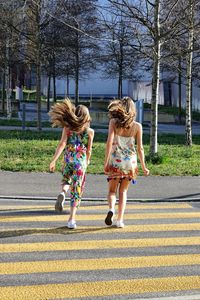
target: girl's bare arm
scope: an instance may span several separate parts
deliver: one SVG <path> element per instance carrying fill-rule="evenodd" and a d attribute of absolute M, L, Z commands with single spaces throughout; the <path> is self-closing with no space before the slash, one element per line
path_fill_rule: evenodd
<path fill-rule="evenodd" d="M 143 146 L 143 142 L 142 138 L 143 134 L 142 125 L 138 123 L 137 124 L 137 131 L 136 135 L 137 145 L 137 149 L 138 155 L 141 165 L 144 175 L 147 176 L 149 174 L 149 170 L 146 168 L 145 161 L 144 150 Z"/>
<path fill-rule="evenodd" d="M 86 154 L 87 156 L 87 164 L 91 163 L 90 162 L 90 159 L 92 151 L 92 148 L 94 136 L 94 130 L 90 128 L 88 130 L 88 137 L 89 135 L 87 150 Z"/>
<path fill-rule="evenodd" d="M 67 128 L 63 128 L 62 135 L 58 145 L 56 149 L 55 153 L 49 167 L 49 169 L 52 173 L 53 172 L 55 171 L 55 167 L 57 159 L 59 158 L 63 151 L 66 145 L 67 139 L 67 135 L 68 131 Z"/>
<path fill-rule="evenodd" d="M 115 124 L 113 119 L 111 119 L 109 124 L 109 128 L 107 141 L 106 145 L 105 160 L 104 167 L 104 171 L 107 172 L 110 154 L 112 149 L 112 146 L 114 137 L 115 129 L 114 131 L 115 127 Z"/>

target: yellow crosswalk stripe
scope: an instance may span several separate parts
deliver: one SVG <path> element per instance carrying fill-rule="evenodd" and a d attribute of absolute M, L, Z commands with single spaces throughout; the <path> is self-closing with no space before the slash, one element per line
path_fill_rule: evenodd
<path fill-rule="evenodd" d="M 96 233 L 94 234 L 103 233 L 118 233 L 120 230 L 120 233 L 126 233 L 131 232 L 135 233 L 140 232 L 151 232 L 174 231 L 196 231 L 200 230 L 200 223 L 186 223 L 182 224 L 173 223 L 175 224 L 169 223 L 171 224 L 152 224 L 132 225 L 128 225 L 126 226 L 122 229 L 117 228 L 114 226 L 109 227 L 103 226 L 78 226 L 76 230 L 76 233 L 88 234 Z M 11 228 L 7 228 L 0 231 L 0 233 L 13 232 L 13 235 L 16 231 L 20 232 L 27 231 L 27 235 L 30 231 L 30 234 L 46 234 L 61 233 L 65 232 L 65 234 L 69 233 L 70 234 L 74 233 L 66 227 L 54 228 L 39 228 L 21 227 L 17 228 L 15 225 L 15 229 Z"/>
<path fill-rule="evenodd" d="M 178 277 L 150 278 L 108 281 L 90 282 L 71 283 L 57 284 L 37 285 L 21 286 L 1 287 L 0 295 L 2 300 L 11 300 L 16 299 L 25 300 L 30 299 L 30 294 L 33 299 L 41 300 L 48 299 L 77 298 L 105 296 L 116 295 L 129 295 L 158 292 L 168 292 L 177 291 L 192 290 L 199 289 L 200 276 L 180 276 Z"/>
<path fill-rule="evenodd" d="M 132 203 L 127 203 L 126 208 L 127 209 L 134 209 L 138 210 L 143 209 L 180 209 L 184 209 L 191 208 L 191 205 L 187 203 L 157 203 L 153 204 L 145 203 L 138 204 Z M 108 206 L 107 204 L 95 206 L 84 206 L 84 203 L 80 208 L 80 210 L 97 210 L 105 209 L 106 211 L 108 210 Z M 117 209 L 117 204 L 116 207 Z"/>
<path fill-rule="evenodd" d="M 127 214 L 124 218 L 128 220 L 133 219 L 133 220 L 140 219 L 160 219 L 189 218 L 200 218 L 200 212 L 181 212 L 171 213 L 167 212 L 169 213 L 141 213 Z M 53 214 L 50 216 L 28 216 L 24 217 L 18 216 L 2 216 L 0 220 L 0 222 L 52 222 L 65 221 L 66 223 L 66 215 L 59 215 Z M 83 215 L 79 214 L 81 215 L 77 215 L 77 220 L 83 220 L 81 221 L 90 220 L 104 220 L 105 218 L 105 214 L 99 214 Z"/>
<path fill-rule="evenodd" d="M 187 203 L 175 203 L 159 204 L 160 203 L 153 204 L 144 204 L 140 203 L 142 204 L 127 204 L 126 207 L 128 209 L 134 209 L 138 210 L 143 209 L 182 209 L 191 208 L 191 206 Z M 24 210 L 31 209 L 53 209 L 54 211 L 54 203 L 47 205 L 20 205 L 16 206 L 10 205 L 0 205 L 0 211 L 5 210 L 21 210 L 26 209 Z M 108 205 L 106 204 L 90 206 L 84 206 L 84 202 L 80 209 L 83 210 L 106 210 L 108 209 Z M 69 202 L 66 202 L 66 206 L 65 204 L 66 209 L 70 207 L 68 207 Z"/>
<path fill-rule="evenodd" d="M 5 275 L 11 274 L 40 273 L 55 272 L 78 271 L 82 271 L 113 269 L 139 268 L 160 267 L 187 265 L 200 265 L 200 254 L 192 254 L 188 255 L 172 255 L 154 256 L 126 257 L 121 257 L 89 259 L 79 259 L 78 261 L 75 259 L 65 260 L 43 261 L 20 262 L 0 263 L 0 274 Z"/>
<path fill-rule="evenodd" d="M 18 252 L 53 251 L 57 251 L 78 250 L 101 249 L 124 248 L 159 247 L 173 246 L 190 245 L 200 245 L 200 241 L 199 237 L 172 237 L 170 238 L 156 238 L 134 239 L 130 239 L 108 240 L 89 240 L 83 241 L 85 240 L 74 241 L 60 242 L 26 243 L 21 243 L 13 244 L 15 243 L 7 244 L 0 244 L 0 253 L 11 252 Z"/>
<path fill-rule="evenodd" d="M 174 268 L 184 266 L 193 268 L 200 265 L 200 254 L 174 254 L 122 257 L 101 257 L 74 259 L 74 251 L 110 249 L 112 254 L 115 249 L 160 247 L 177 246 L 200 246 L 199 236 L 192 236 L 192 231 L 200 230 L 200 223 L 194 223 L 200 216 L 200 212 L 193 210 L 188 203 L 137 204 L 133 203 L 127 205 L 127 212 L 124 220 L 147 220 L 162 220 L 162 224 L 136 224 L 127 225 L 122 230 L 113 226 L 105 227 L 104 220 L 108 209 L 107 204 L 92 206 L 82 206 L 77 217 L 77 221 L 102 221 L 102 227 L 99 222 L 94 226 L 95 222 L 90 226 L 86 223 L 82 226 L 78 226 L 75 231 L 70 230 L 65 227 L 68 216 L 69 207 L 67 202 L 64 214 L 54 214 L 54 203 L 46 205 L 29 205 L 12 206 L 6 205 L 0 206 L 0 211 L 19 211 L 21 215 L 7 216 L 2 214 L 0 222 L 8 223 L 1 232 L 1 237 L 12 236 L 23 234 L 28 235 L 31 242 L 25 243 L 21 240 L 17 243 L 3 241 L 0 245 L 0 254 L 19 253 L 44 252 L 53 253 L 55 258 L 55 251 L 71 251 L 68 259 L 6 262 L 0 263 L 0 276 L 10 275 L 18 277 L 19 273 L 26 277 L 38 273 L 52 273 L 89 271 L 110 270 L 119 275 L 121 269 L 136 269 L 141 276 L 140 268 L 145 269 L 169 267 Z M 35 284 L 28 285 L 30 281 L 25 285 L 20 282 L 18 286 L 5 286 L 0 288 L 0 300 L 18 300 L 35 299 L 39 300 L 48 299 L 60 299 L 105 297 L 121 295 L 132 295 L 150 293 L 156 293 L 179 292 L 196 290 L 200 289 L 200 276 L 181 276 L 179 271 L 178 276 L 166 277 L 147 278 L 131 279 L 123 280 L 112 277 L 106 282 L 105 277 L 100 276 L 97 281 L 88 281 L 80 275 L 80 282 L 57 283 L 43 284 L 47 281 L 36 281 Z M 154 232 L 156 237 L 156 232 L 179 232 L 191 231 L 191 236 L 165 237 L 164 233 L 159 237 L 140 238 L 144 236 L 140 233 L 138 238 L 126 238 L 127 235 L 117 235 L 122 233 Z M 60 233 L 80 235 L 76 240 L 66 239 L 61 241 L 35 242 L 37 238 L 35 235 L 54 235 Z M 31 223 L 40 222 L 50 222 L 41 224 L 38 226 L 48 226 L 48 228 L 20 228 L 23 222 Z M 30 215 L 26 210 L 48 210 L 53 212 L 46 215 Z M 62 227 L 57 228 L 55 223 L 51 226 L 51 222 L 65 222 Z M 96 239 L 93 233 L 97 234 L 106 233 L 106 235 L 102 235 L 102 240 Z M 172 209 L 172 211 L 160 212 L 161 209 Z M 145 208 L 153 211 L 143 212 Z M 21 214 L 22 210 L 26 211 L 26 215 Z M 19 223 L 12 227 L 12 222 Z M 133 213 L 131 209 L 140 210 Z M 187 219 L 181 222 L 177 219 Z M 180 209 L 180 211 L 173 211 L 173 209 Z M 80 214 L 82 209 L 85 214 Z M 170 224 L 168 219 L 173 219 Z M 163 224 L 165 218 L 167 224 Z M 118 237 L 115 239 L 115 232 Z"/>

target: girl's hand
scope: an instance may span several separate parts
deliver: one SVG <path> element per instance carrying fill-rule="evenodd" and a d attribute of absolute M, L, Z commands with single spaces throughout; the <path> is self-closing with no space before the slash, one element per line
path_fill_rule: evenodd
<path fill-rule="evenodd" d="M 56 164 L 55 161 L 52 161 L 49 166 L 50 173 L 51 172 L 55 172 L 55 168 Z"/>
<path fill-rule="evenodd" d="M 107 173 L 109 172 L 109 167 L 108 163 L 104 165 L 104 172 Z"/>
<path fill-rule="evenodd" d="M 147 176 L 148 176 L 150 172 L 149 169 L 148 170 L 145 166 L 143 169 L 143 172 L 146 177 Z"/>

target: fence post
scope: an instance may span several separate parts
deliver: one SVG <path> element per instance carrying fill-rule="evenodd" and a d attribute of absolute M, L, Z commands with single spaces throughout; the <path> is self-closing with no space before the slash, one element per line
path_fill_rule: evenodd
<path fill-rule="evenodd" d="M 26 125 L 25 123 L 26 119 L 25 121 L 26 114 L 25 112 L 26 110 L 26 106 L 23 102 L 22 107 L 22 130 L 25 130 Z"/>

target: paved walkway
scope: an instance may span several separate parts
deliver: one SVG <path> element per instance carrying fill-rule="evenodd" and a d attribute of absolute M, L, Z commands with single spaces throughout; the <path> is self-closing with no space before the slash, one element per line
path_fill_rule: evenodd
<path fill-rule="evenodd" d="M 148 176 L 150 177 L 139 176 L 136 185 L 131 184 L 128 195 L 129 200 L 138 201 L 148 200 L 151 201 L 200 201 L 200 177 L 186 176 L 182 177 L 176 176 Z M 36 173 L 16 172 L 0 171 L 0 197 L 3 198 L 3 197 L 7 198 L 11 197 L 18 198 L 54 199 L 59 191 L 60 187 L 60 181 L 61 177 L 59 173 Z M 86 181 L 86 187 L 83 195 L 83 199 L 106 200 L 107 194 L 107 185 L 106 176 L 102 175 L 95 175 L 87 174 Z"/>
<path fill-rule="evenodd" d="M 184 125 L 168 124 L 163 124 L 159 123 L 158 126 L 158 133 L 164 133 L 181 134 L 185 134 L 185 127 Z M 0 126 L 0 130 L 22 130 L 22 126 Z M 195 135 L 200 135 L 200 124 L 193 124 L 192 129 L 192 134 Z M 42 128 L 43 131 L 54 131 L 56 130 L 61 131 L 61 129 L 59 128 L 54 128 L 48 127 L 50 128 Z M 99 128 L 100 129 L 95 128 L 96 133 L 97 132 L 100 132 L 107 133 L 108 130 L 107 129 Z M 145 133 L 149 133 L 150 131 L 150 127 L 143 127 L 143 129 Z M 30 130 L 35 131 L 38 129 L 35 127 L 26 127 L 26 130 Z"/>

